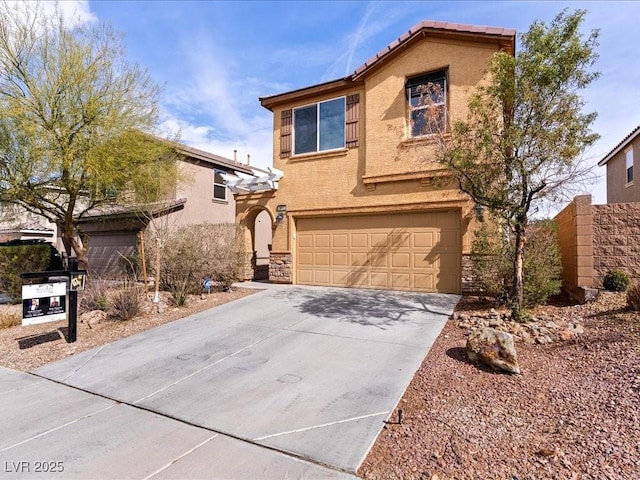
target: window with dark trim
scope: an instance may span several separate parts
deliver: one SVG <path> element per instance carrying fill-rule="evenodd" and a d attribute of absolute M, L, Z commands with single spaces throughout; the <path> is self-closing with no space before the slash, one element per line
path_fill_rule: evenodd
<path fill-rule="evenodd" d="M 214 170 L 213 194 L 213 198 L 216 200 L 227 201 L 226 192 L 227 188 L 224 180 L 222 176 L 225 172 L 221 170 Z"/>
<path fill-rule="evenodd" d="M 345 97 L 325 101 L 293 109 L 293 155 L 333 150 L 345 147 Z"/>
<path fill-rule="evenodd" d="M 634 177 L 633 173 L 633 166 L 634 162 L 633 153 L 633 148 L 628 149 L 630 150 L 625 151 L 626 173 L 626 183 L 630 183 L 633 182 Z"/>
<path fill-rule="evenodd" d="M 405 85 L 408 104 L 408 111 L 409 133 L 410 137 L 418 137 L 446 132 L 447 122 L 447 74 L 445 70 L 408 78 Z"/>

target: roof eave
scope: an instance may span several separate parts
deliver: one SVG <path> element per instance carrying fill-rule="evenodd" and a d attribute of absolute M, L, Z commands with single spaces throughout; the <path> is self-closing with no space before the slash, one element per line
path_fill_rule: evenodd
<path fill-rule="evenodd" d="M 176 144 L 176 151 L 184 156 L 205 161 L 215 166 L 216 165 L 226 167 L 243 173 L 252 174 L 251 167 L 217 155 L 201 150 L 181 144 Z"/>
<path fill-rule="evenodd" d="M 316 96 L 322 94 L 326 94 L 353 86 L 353 82 L 351 77 L 343 77 L 343 78 L 305 87 L 288 92 L 262 97 L 258 97 L 261 105 L 271 111 L 277 106 L 292 101 L 298 101 L 303 98 Z"/>
<path fill-rule="evenodd" d="M 640 135 L 640 125 L 639 125 L 611 150 L 603 159 L 598 162 L 598 166 L 602 166 L 606 165 L 609 161 L 632 142 Z"/>

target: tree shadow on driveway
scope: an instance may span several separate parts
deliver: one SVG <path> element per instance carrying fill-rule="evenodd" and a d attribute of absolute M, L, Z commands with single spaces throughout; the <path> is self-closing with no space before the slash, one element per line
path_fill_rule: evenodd
<path fill-rule="evenodd" d="M 450 315 L 458 302 L 460 297 L 456 295 L 436 294 L 420 294 L 405 292 L 375 290 L 322 288 L 314 289 L 292 288 L 278 292 L 275 296 L 294 303 L 301 313 L 323 318 L 329 318 L 384 329 L 400 323 L 420 323 Z"/>

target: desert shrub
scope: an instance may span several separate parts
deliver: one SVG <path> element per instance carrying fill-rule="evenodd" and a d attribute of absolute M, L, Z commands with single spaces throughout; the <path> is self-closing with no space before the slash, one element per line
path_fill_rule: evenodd
<path fill-rule="evenodd" d="M 635 311 L 640 311 L 640 283 L 634 283 L 628 288 L 627 293 L 627 303 L 630 308 Z"/>
<path fill-rule="evenodd" d="M 118 288 L 110 292 L 109 296 L 107 312 L 110 317 L 116 320 L 126 321 L 134 317 L 140 313 L 141 307 L 141 296 L 144 290 L 135 281 L 129 280 L 125 280 L 125 282 Z"/>
<path fill-rule="evenodd" d="M 0 329 L 13 327 L 21 324 L 22 319 L 20 313 L 12 311 L 0 311 Z"/>
<path fill-rule="evenodd" d="M 0 250 L 0 290 L 6 293 L 15 301 L 19 301 L 22 294 L 22 280 L 18 274 L 26 272 L 44 271 L 48 269 L 51 260 L 50 245 L 46 244 L 39 245 L 19 245 L 3 246 Z"/>
<path fill-rule="evenodd" d="M 630 281 L 630 277 L 626 273 L 619 269 L 615 269 L 608 272 L 605 276 L 603 280 L 603 285 L 606 290 L 621 292 L 625 291 L 629 287 Z"/>
<path fill-rule="evenodd" d="M 244 228 L 234 224 L 226 224 L 209 224 L 187 225 L 166 234 L 161 240 L 162 247 L 160 277 L 160 287 L 170 292 L 176 304 L 186 299 L 188 294 L 201 292 L 203 279 L 208 277 L 221 289 L 226 289 L 235 281 L 240 280 L 244 265 Z M 155 240 L 149 238 L 147 259 L 155 258 L 153 251 Z M 153 275 L 154 261 L 148 261 L 148 267 Z"/>
<path fill-rule="evenodd" d="M 108 307 L 108 293 L 110 289 L 109 284 L 106 280 L 91 275 L 87 280 L 86 286 L 84 291 L 79 294 L 79 312 L 82 313 L 95 310 L 107 311 Z"/>
<path fill-rule="evenodd" d="M 524 307 L 529 308 L 546 303 L 549 297 L 560 292 L 561 259 L 556 226 L 552 220 L 536 220 L 529 225 L 524 253 Z M 476 233 L 472 246 L 471 258 L 473 265 L 475 278 L 479 285 L 483 294 L 494 297 L 498 303 L 506 304 L 511 302 L 511 291 L 513 280 L 513 263 L 514 247 L 509 236 L 503 236 L 495 229 L 491 230 L 491 224 L 485 221 Z"/>

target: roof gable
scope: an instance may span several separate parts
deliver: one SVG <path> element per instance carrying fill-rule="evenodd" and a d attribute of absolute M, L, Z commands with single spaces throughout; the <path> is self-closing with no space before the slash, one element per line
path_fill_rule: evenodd
<path fill-rule="evenodd" d="M 260 97 L 261 105 L 270 110 L 276 105 L 290 101 L 322 93 L 328 93 L 334 90 L 352 86 L 362 82 L 363 76 L 404 49 L 408 45 L 428 35 L 435 37 L 457 39 L 464 39 L 496 44 L 503 50 L 515 55 L 515 29 L 496 27 L 433 21 L 424 21 L 417 24 L 361 65 L 350 75 L 343 78 L 306 87 L 283 93 L 268 96 Z"/>

